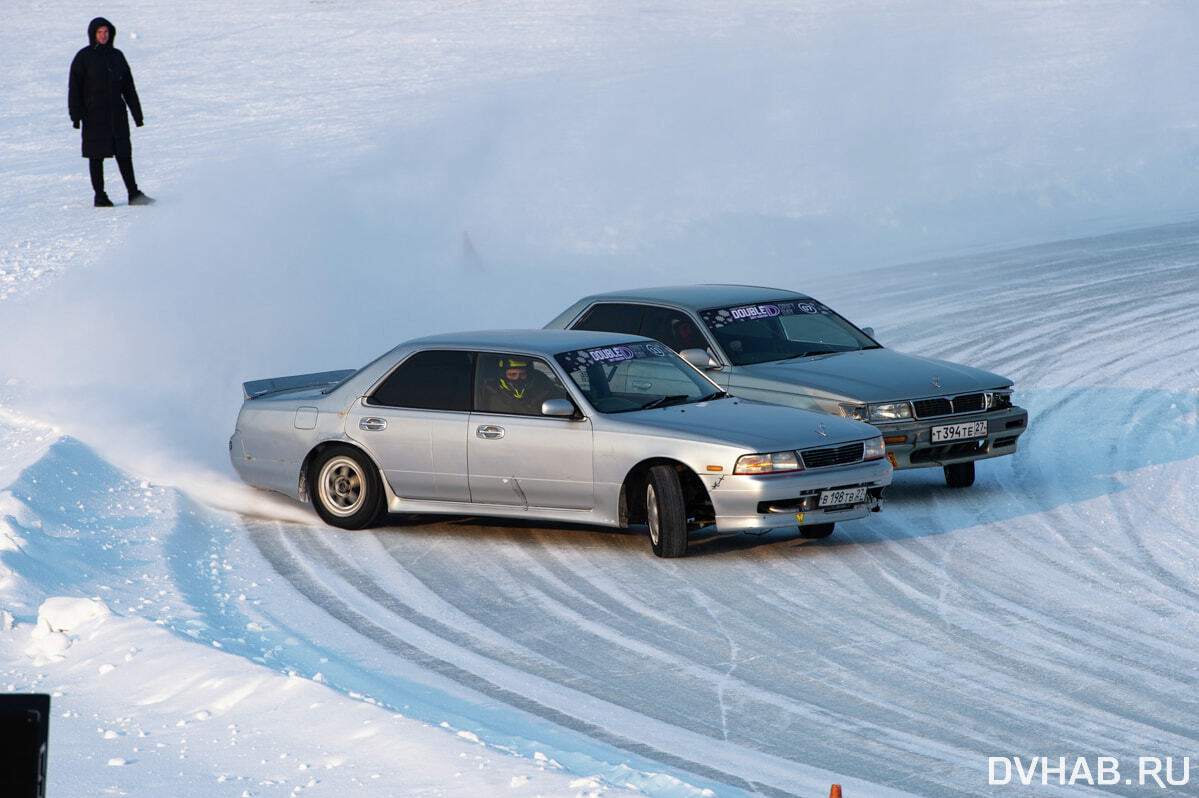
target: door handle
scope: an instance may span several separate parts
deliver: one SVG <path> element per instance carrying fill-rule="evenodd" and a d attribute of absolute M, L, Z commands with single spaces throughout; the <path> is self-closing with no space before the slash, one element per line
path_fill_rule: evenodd
<path fill-rule="evenodd" d="M 477 437 L 485 439 L 499 439 L 504 437 L 505 433 L 504 428 L 496 425 L 479 425 L 476 430 Z"/>
<path fill-rule="evenodd" d="M 381 431 L 386 429 L 387 423 L 385 419 L 374 417 L 360 418 L 359 426 L 360 430 L 369 431 Z"/>
<path fill-rule="evenodd" d="M 632 382 L 633 387 L 639 390 L 646 391 L 650 390 L 652 387 L 652 382 L 648 381 L 636 381 L 636 380 Z"/>

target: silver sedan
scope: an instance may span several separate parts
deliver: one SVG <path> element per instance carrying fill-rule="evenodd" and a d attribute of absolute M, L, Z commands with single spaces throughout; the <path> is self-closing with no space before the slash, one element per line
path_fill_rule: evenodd
<path fill-rule="evenodd" d="M 644 523 L 656 555 L 672 558 L 686 553 L 689 531 L 711 525 L 722 532 L 798 525 L 801 535 L 814 539 L 831 534 L 834 524 L 876 512 L 892 474 L 879 433 L 867 423 L 732 397 L 662 344 L 644 337 L 594 332 L 535 330 L 464 333 L 425 338 L 402 344 L 363 368 L 244 382 L 244 400 L 229 447 L 233 466 L 246 483 L 310 502 L 324 522 L 343 528 L 369 527 L 389 512 L 493 516 L 623 527 Z"/>
<path fill-rule="evenodd" d="M 613 292 L 584 297 L 549 323 L 548 327 L 640 334 L 661 340 L 733 394 L 857 419 L 874 425 L 884 434 L 888 458 L 897 469 L 941 466 L 950 487 L 967 487 L 975 481 L 975 461 L 1012 454 L 1028 424 L 1027 412 L 1012 403 L 1012 382 L 1007 378 L 970 366 L 903 354 L 879 345 L 869 328 L 857 328 L 827 306 L 809 296 L 785 290 L 735 285 L 691 285 Z"/>

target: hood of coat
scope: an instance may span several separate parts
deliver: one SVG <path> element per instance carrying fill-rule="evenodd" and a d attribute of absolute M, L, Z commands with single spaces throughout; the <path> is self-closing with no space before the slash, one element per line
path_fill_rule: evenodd
<path fill-rule="evenodd" d="M 100 26 L 107 26 L 109 29 L 109 39 L 106 46 L 112 46 L 116 35 L 116 30 L 112 23 L 102 17 L 97 17 L 90 22 L 88 28 L 88 35 L 90 46 L 97 46 L 96 36 L 96 32 Z"/>

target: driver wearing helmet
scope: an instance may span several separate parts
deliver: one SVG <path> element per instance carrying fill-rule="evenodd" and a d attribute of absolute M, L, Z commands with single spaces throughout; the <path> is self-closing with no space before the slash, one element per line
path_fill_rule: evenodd
<path fill-rule="evenodd" d="M 540 415 L 542 401 L 564 395 L 551 379 L 535 368 L 529 359 L 516 356 L 506 356 L 497 359 L 494 376 L 483 383 L 486 389 L 481 409 L 492 412 L 532 415 Z"/>
<path fill-rule="evenodd" d="M 698 348 L 705 349 L 708 345 L 702 334 L 696 328 L 694 324 L 690 319 L 683 317 L 672 322 L 671 334 L 672 340 L 668 342 L 677 353 L 689 348 Z"/>

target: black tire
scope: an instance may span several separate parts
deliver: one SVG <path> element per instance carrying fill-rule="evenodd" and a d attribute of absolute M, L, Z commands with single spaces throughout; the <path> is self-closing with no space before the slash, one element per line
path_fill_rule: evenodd
<path fill-rule="evenodd" d="M 822 524 L 808 525 L 799 527 L 801 536 L 806 539 L 822 539 L 828 537 L 834 532 L 835 523 L 826 523 Z"/>
<path fill-rule="evenodd" d="M 975 482 L 975 463 L 971 461 L 969 462 L 959 463 L 947 465 L 943 467 L 944 472 L 947 485 L 952 488 L 963 488 L 970 487 Z"/>
<path fill-rule="evenodd" d="M 368 457 L 359 450 L 344 446 L 334 446 L 316 455 L 309 468 L 309 493 L 314 509 L 324 522 L 332 526 L 347 529 L 361 529 L 372 525 L 383 512 L 385 505 L 384 495 L 377 469 Z"/>
<path fill-rule="evenodd" d="M 646 513 L 652 547 L 655 555 L 666 558 L 680 557 L 685 555 L 688 543 L 686 509 L 678 473 L 672 466 L 657 465 L 650 468 L 646 484 Z"/>

